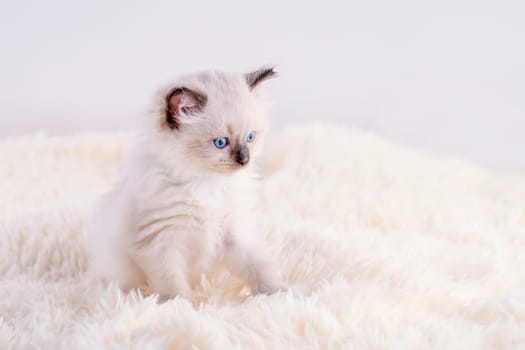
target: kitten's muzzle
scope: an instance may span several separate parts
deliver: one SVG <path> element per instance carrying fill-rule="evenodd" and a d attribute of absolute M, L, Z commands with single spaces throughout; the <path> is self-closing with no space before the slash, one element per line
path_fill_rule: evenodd
<path fill-rule="evenodd" d="M 248 147 L 244 145 L 245 146 L 240 146 L 235 149 L 234 152 L 233 157 L 236 163 L 240 164 L 241 165 L 246 165 L 249 161 L 250 158 L 249 151 Z"/>

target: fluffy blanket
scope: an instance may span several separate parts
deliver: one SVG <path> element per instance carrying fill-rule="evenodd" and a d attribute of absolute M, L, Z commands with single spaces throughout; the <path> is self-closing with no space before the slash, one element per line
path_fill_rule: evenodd
<path fill-rule="evenodd" d="M 85 276 L 86 260 L 83 234 L 91 219 L 97 199 L 118 176 L 119 165 L 127 140 L 127 135 L 85 135 L 64 138 L 34 137 L 5 142 L 0 145 L 0 348 L 103 349 L 515 349 L 525 347 L 525 183 L 524 177 L 496 174 L 459 160 L 420 153 L 382 139 L 373 134 L 338 126 L 309 125 L 291 127 L 269 142 L 268 156 L 264 164 L 259 206 L 260 231 L 268 241 L 288 283 L 301 287 L 302 293 L 247 296 L 241 283 L 226 273 L 203 276 L 192 301 L 177 298 L 159 305 L 155 296 L 137 292 L 125 295 L 113 286 L 106 288 L 88 281 Z"/>

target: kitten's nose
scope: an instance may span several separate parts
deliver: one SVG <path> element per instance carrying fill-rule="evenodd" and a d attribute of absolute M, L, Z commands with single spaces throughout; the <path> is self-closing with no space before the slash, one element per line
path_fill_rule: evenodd
<path fill-rule="evenodd" d="M 237 163 L 241 165 L 246 165 L 249 161 L 250 157 L 249 156 L 249 151 L 247 146 L 239 146 L 235 152 L 234 158 Z"/>

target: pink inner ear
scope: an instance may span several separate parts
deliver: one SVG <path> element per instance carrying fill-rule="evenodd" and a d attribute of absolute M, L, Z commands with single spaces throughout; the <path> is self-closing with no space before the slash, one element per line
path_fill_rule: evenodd
<path fill-rule="evenodd" d="M 179 107 L 182 100 L 182 95 L 175 95 L 177 96 L 172 96 L 170 100 L 170 113 L 175 116 L 179 114 Z"/>
<path fill-rule="evenodd" d="M 187 114 L 191 114 L 198 111 L 198 106 L 194 100 L 189 96 L 185 94 L 182 94 L 171 97 L 170 102 L 170 113 L 174 116 L 179 116 L 181 112 Z"/>

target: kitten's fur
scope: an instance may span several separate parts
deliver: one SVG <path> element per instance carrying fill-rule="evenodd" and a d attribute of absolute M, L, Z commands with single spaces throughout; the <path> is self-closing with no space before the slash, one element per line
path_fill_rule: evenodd
<path fill-rule="evenodd" d="M 190 299 L 192 283 L 219 258 L 235 273 L 246 280 L 254 293 L 271 293 L 283 288 L 280 276 L 257 230 L 252 209 L 255 192 L 252 181 L 252 161 L 259 154 L 266 125 L 264 108 L 255 91 L 259 83 L 274 76 L 274 70 L 265 68 L 245 75 L 210 71 L 185 76 L 160 93 L 159 110 L 151 119 L 151 124 L 132 148 L 125 162 L 122 180 L 108 195 L 99 211 L 93 228 L 88 232 L 88 249 L 90 257 L 90 272 L 106 281 L 115 281 L 125 290 L 146 284 L 164 299 L 179 295 Z M 219 150 L 212 141 L 218 137 L 228 137 L 230 144 Z M 246 142 L 249 131 L 255 131 L 254 142 Z"/>

